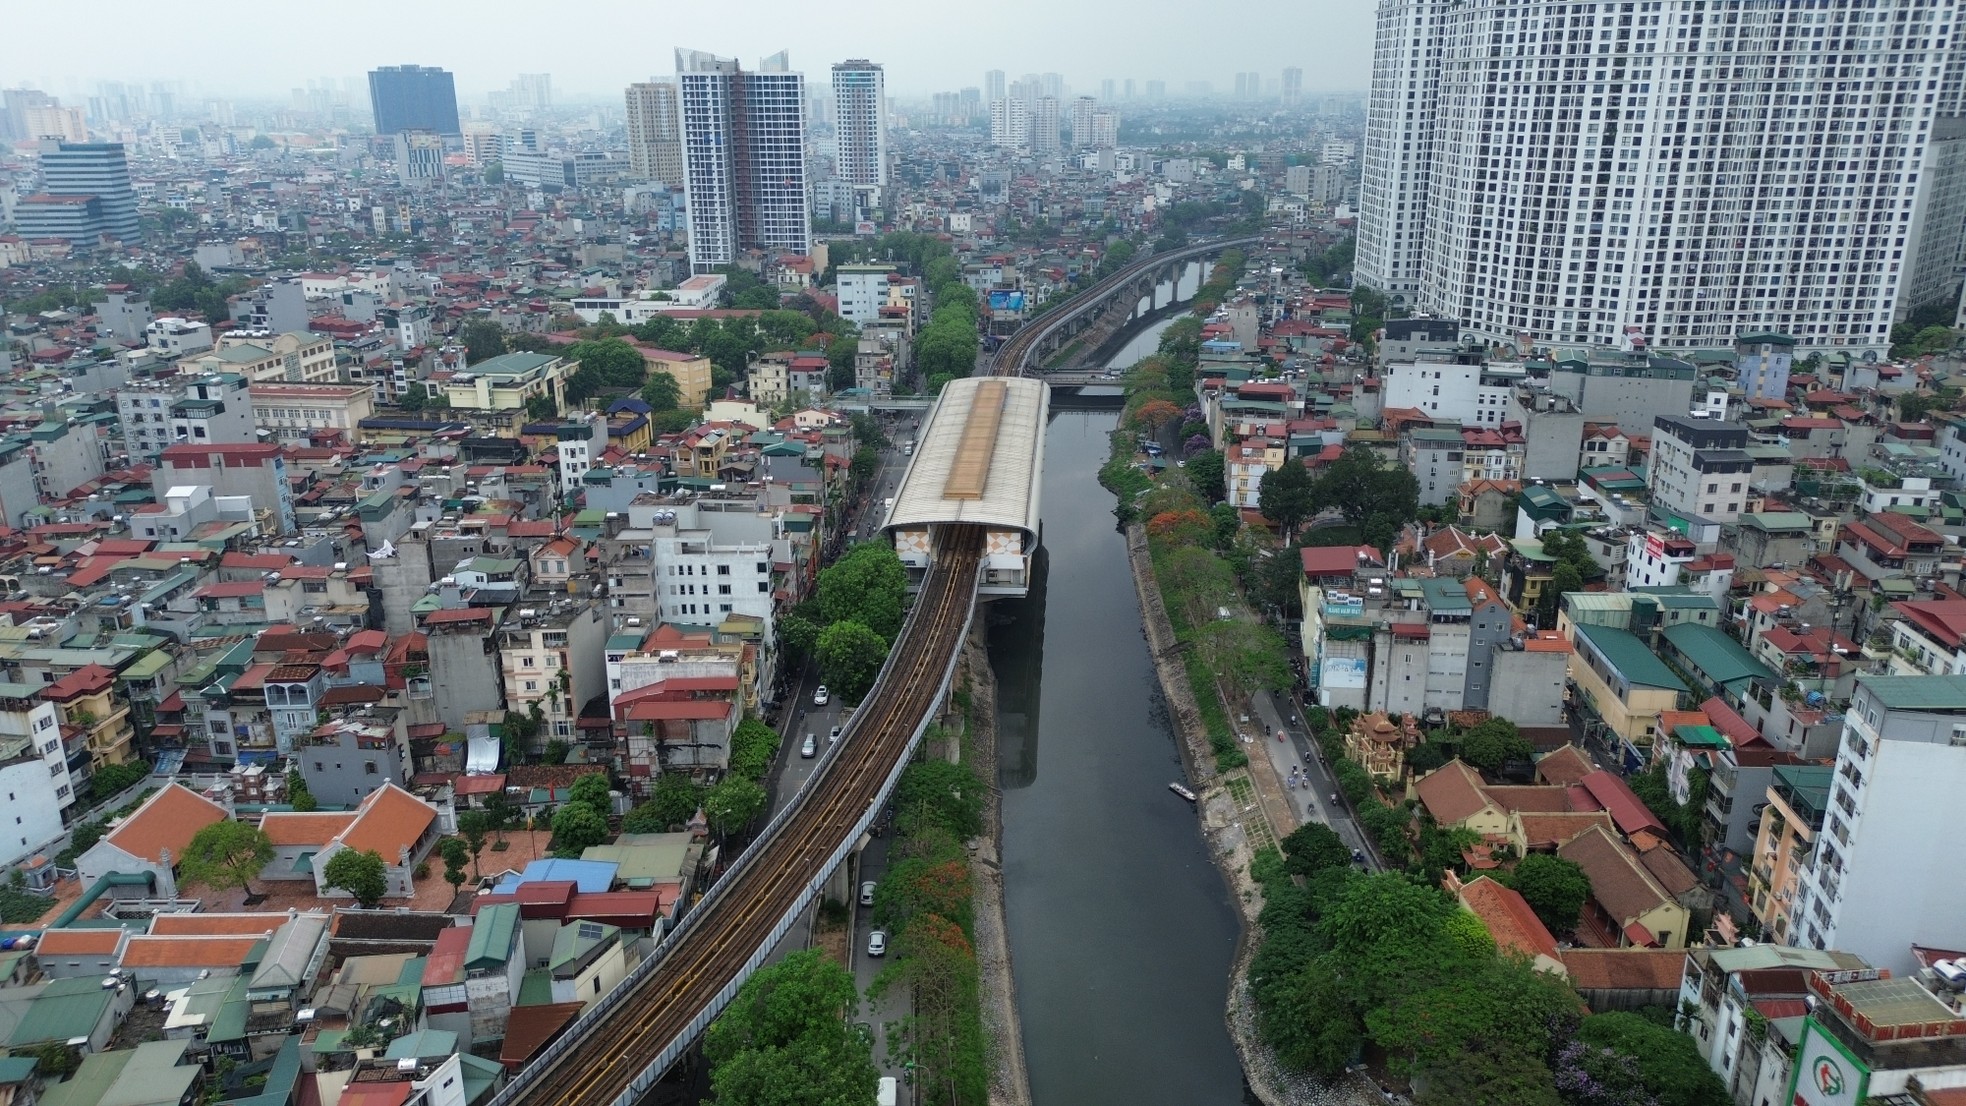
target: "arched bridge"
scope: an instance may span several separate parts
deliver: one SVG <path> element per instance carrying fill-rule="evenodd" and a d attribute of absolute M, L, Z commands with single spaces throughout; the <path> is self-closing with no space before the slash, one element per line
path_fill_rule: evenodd
<path fill-rule="evenodd" d="M 801 792 L 770 822 L 758 839 L 619 986 L 593 1004 L 492 1099 L 493 1106 L 632 1106 L 692 1044 L 824 888 L 830 875 L 867 833 L 943 700 L 980 595 L 1017 593 L 1035 541 L 1046 388 L 1021 377 L 1034 354 L 1070 337 L 1116 296 L 1146 295 L 1170 270 L 1223 249 L 1257 241 L 1253 238 L 1203 243 L 1140 260 L 1028 324 L 1001 347 L 983 377 L 953 382 L 938 399 L 887 529 L 897 540 L 908 535 L 920 592 L 873 688 Z"/>
<path fill-rule="evenodd" d="M 1151 297 L 1159 284 L 1170 279 L 1177 281 L 1187 264 L 1230 249 L 1256 245 L 1261 238 L 1252 236 L 1199 242 L 1180 249 L 1143 257 L 1029 322 L 1000 347 L 992 361 L 992 375 L 1023 375 L 1034 371 L 1050 356 L 1100 326 L 1115 328 L 1114 313 L 1122 324 L 1142 297 Z"/>

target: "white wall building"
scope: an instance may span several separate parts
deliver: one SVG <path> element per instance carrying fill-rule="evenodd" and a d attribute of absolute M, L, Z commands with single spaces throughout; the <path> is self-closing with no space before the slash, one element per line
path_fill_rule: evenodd
<path fill-rule="evenodd" d="M 840 316 L 857 327 L 865 327 L 878 322 L 880 308 L 887 303 L 889 276 L 894 270 L 892 265 L 869 263 L 840 265 L 837 270 L 837 292 Z"/>
<path fill-rule="evenodd" d="M 774 518 L 749 512 L 704 512 L 697 504 L 655 513 L 650 553 L 660 620 L 686 626 L 716 625 L 732 614 L 758 618 L 766 624 L 768 641 L 773 620 L 772 571 L 777 533 Z"/>
<path fill-rule="evenodd" d="M 1611 344 L 1631 330 L 1660 347 L 1713 347 L 1757 330 L 1792 334 L 1801 346 L 1884 355 L 1900 297 L 1910 293 L 1923 204 L 1943 201 L 1934 118 L 1960 113 L 1958 0 L 1882 0 L 1863 9 L 1827 9 L 1812 0 L 1772 0 L 1724 20 L 1703 0 L 1652 0 L 1632 10 L 1585 0 L 1382 0 L 1368 118 L 1357 273 L 1359 282 L 1410 298 L 1408 305 L 1454 316 L 1486 339 Z M 1958 230 L 1934 218 L 1933 233 L 1957 244 Z M 1849 36 L 1827 53 L 1822 32 Z M 1853 73 L 1869 79 L 1847 87 L 1838 79 Z"/>
<path fill-rule="evenodd" d="M 1383 408 L 1416 408 L 1435 418 L 1454 419 L 1465 425 L 1500 426 L 1508 409 L 1515 383 L 1526 378 L 1522 364 L 1488 363 L 1479 354 L 1468 358 L 1423 352 L 1410 361 L 1388 363 L 1384 369 Z"/>
<path fill-rule="evenodd" d="M 889 182 L 884 73 L 881 65 L 861 59 L 855 59 L 833 65 L 832 83 L 835 105 L 834 131 L 836 148 L 835 169 L 839 179 L 854 189 L 857 209 L 863 213 L 877 206 Z"/>
<path fill-rule="evenodd" d="M 681 48 L 676 53 L 680 90 L 690 253 L 693 272 L 705 272 L 733 262 L 744 250 L 761 249 L 802 255 L 810 252 L 810 225 L 805 166 L 805 95 L 803 75 L 790 71 L 785 52 L 763 59 L 756 71 L 743 71 L 735 60 Z"/>
<path fill-rule="evenodd" d="M 1814 851 L 1800 871 L 1789 931 L 1796 945 L 1854 952 L 1875 966 L 1906 976 L 1917 969 L 1910 946 L 1955 949 L 1966 947 L 1966 881 L 1958 878 L 1957 858 L 1935 813 L 1952 809 L 1966 782 L 1966 676 L 1860 676 L 1848 710 L 1831 786 L 1829 810 Z"/>

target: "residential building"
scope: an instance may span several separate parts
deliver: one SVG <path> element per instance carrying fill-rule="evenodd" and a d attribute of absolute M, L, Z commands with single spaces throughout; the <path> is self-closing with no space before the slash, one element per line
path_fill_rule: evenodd
<path fill-rule="evenodd" d="M 14 220 L 23 237 L 58 237 L 83 246 L 106 236 L 134 244 L 142 237 L 124 144 L 44 141 L 38 149 L 43 191 L 21 198 L 14 208 Z"/>
<path fill-rule="evenodd" d="M 1815 971 L 1858 972 L 1868 967 L 1861 958 L 1844 952 L 1820 951 L 1753 942 L 1737 948 L 1694 947 L 1688 951 L 1677 1008 L 1679 1028 L 1693 1038 L 1697 1051 L 1734 1094 L 1736 1102 L 1763 1102 L 1746 1097 L 1758 1080 L 1762 1045 L 1768 1033 L 1752 1031 L 1757 1018 L 1765 1028 L 1773 1012 L 1794 1018 L 1807 1007 L 1808 979 Z"/>
<path fill-rule="evenodd" d="M 1966 949 L 1966 883 L 1951 877 L 1952 860 L 1929 824 L 1929 811 L 1943 809 L 1966 780 L 1966 676 L 1864 676 L 1858 678 L 1844 721 L 1825 826 L 1799 876 L 1789 924 L 1790 939 L 1799 945 L 1850 950 L 1874 965 L 1904 974 L 1913 971 L 1912 947 Z"/>
<path fill-rule="evenodd" d="M 636 179 L 658 181 L 673 188 L 681 188 L 684 180 L 684 167 L 678 85 L 673 81 L 654 80 L 628 85 L 626 92 L 627 131 L 630 175 Z"/>
<path fill-rule="evenodd" d="M 1557 15 L 1528 0 L 1469 6 L 1454 0 L 1389 0 L 1381 3 L 1365 147 L 1357 280 L 1390 293 L 1395 304 L 1454 314 L 1485 340 L 1612 343 L 1628 335 L 1666 348 L 1723 346 L 1736 334 L 1778 330 L 1807 347 L 1884 354 L 1922 242 L 1898 240 L 1951 183 L 1934 158 L 1949 131 L 1891 107 L 1896 97 L 1923 93 L 1943 75 L 1936 115 L 1960 114 L 1956 43 L 1932 52 L 1926 44 L 1958 15 L 1953 4 L 1889 3 L 1893 35 L 1863 38 L 1831 63 L 1809 36 L 1789 33 L 1815 6 L 1807 0 L 1774 0 L 1769 20 L 1692 24 L 1701 0 L 1670 0 L 1639 14 L 1566 3 Z M 1866 198 L 1861 224 L 1838 196 L 1795 196 L 1795 222 L 1762 223 L 1760 197 L 1712 192 L 1745 177 L 1762 180 L 1819 172 L 1822 164 L 1876 157 L 1896 167 L 1889 193 Z M 1825 222 L 1847 227 L 1821 269 L 1773 283 L 1774 269 L 1725 280 L 1704 279 L 1736 263 L 1745 237 L 1775 252 L 1798 248 Z M 1875 85 L 1843 92 L 1796 91 L 1793 82 L 1826 80 L 1828 65 L 1880 70 Z M 1552 109 L 1578 114 L 1553 130 L 1492 127 L 1511 113 Z M 1618 121 L 1588 119 L 1585 97 L 1626 96 L 1641 88 L 1650 103 L 1625 103 Z M 1610 196 L 1574 195 L 1559 181 L 1575 173 L 1606 174 Z M 1814 114 L 1822 96 L 1840 94 L 1844 113 L 1869 125 L 1856 132 Z M 1674 100 L 1696 94 L 1720 96 L 1704 117 L 1680 120 Z M 1674 207 L 1691 188 L 1704 196 L 1696 224 Z M 1940 218 L 1932 229 L 1956 242 L 1960 228 Z M 1496 35 L 1521 35 L 1515 48 L 1495 51 Z M 1742 55 L 1761 59 L 1748 71 L 1737 67 Z"/>
<path fill-rule="evenodd" d="M 273 382 L 318 384 L 339 382 L 333 338 L 305 331 L 276 334 L 260 330 L 237 330 L 222 333 L 214 350 L 180 359 L 177 364 L 180 373 L 232 373 L 243 376 L 251 383 Z"/>
<path fill-rule="evenodd" d="M 1745 399 L 1785 400 L 1788 392 L 1788 382 L 1796 340 L 1784 334 L 1763 332 L 1740 335 L 1735 342 L 1737 378 Z"/>
<path fill-rule="evenodd" d="M 213 332 L 209 322 L 193 322 L 180 317 L 164 317 L 152 321 L 143 327 L 141 335 L 148 349 L 164 357 L 177 358 L 213 348 Z"/>
<path fill-rule="evenodd" d="M 412 770 L 411 751 L 406 727 L 395 723 L 401 719 L 399 714 L 387 724 L 375 718 L 345 717 L 315 726 L 297 740 L 293 751 L 309 793 L 325 808 L 350 808 L 358 806 L 368 795 L 386 785 L 408 787 Z"/>
<path fill-rule="evenodd" d="M 838 308 L 839 315 L 859 328 L 880 322 L 882 307 L 886 304 L 889 278 L 895 271 L 893 264 L 877 263 L 848 263 L 836 269 Z"/>
<path fill-rule="evenodd" d="M 1891 635 L 1889 662 L 1895 673 L 1912 675 L 1966 675 L 1966 599 L 1950 598 L 1893 602 L 1891 607 L 1900 617 L 1885 624 Z"/>
<path fill-rule="evenodd" d="M 1678 709 L 1681 696 L 1691 693 L 1682 680 L 1656 656 L 1643 640 L 1624 629 L 1602 625 L 1580 624 L 1572 625 L 1574 652 L 1570 659 L 1570 678 L 1575 686 L 1577 706 L 1585 721 L 1586 730 L 1604 733 L 1641 763 L 1656 730 L 1659 712 Z"/>
<path fill-rule="evenodd" d="M 1029 115 L 1030 129 L 1029 145 L 1032 153 L 1039 157 L 1058 154 L 1061 148 L 1061 107 L 1059 98 L 1052 96 L 1041 96 L 1032 101 Z"/>
<path fill-rule="evenodd" d="M 775 518 L 749 511 L 705 511 L 699 502 L 657 511 L 651 535 L 651 570 L 655 580 L 659 619 L 680 626 L 715 626 L 734 614 L 759 619 L 768 627 L 774 622 L 773 567 L 781 538 Z"/>
<path fill-rule="evenodd" d="M 95 426 L 71 422 L 56 411 L 55 417 L 48 417 L 28 431 L 28 456 L 38 491 L 44 500 L 65 499 L 74 491 L 96 480 L 104 473 L 102 446 Z"/>
<path fill-rule="evenodd" d="M 755 249 L 803 255 L 810 252 L 810 224 L 805 169 L 803 76 L 793 72 L 783 51 L 763 60 L 756 71 L 743 71 L 735 60 L 680 48 L 676 54 L 680 96 L 691 266 L 699 274 L 734 262 L 742 252 Z"/>
<path fill-rule="evenodd" d="M 400 131 L 394 135 L 395 165 L 399 182 L 406 185 L 424 182 L 441 182 L 445 177 L 445 141 L 442 135 L 429 131 Z"/>
<path fill-rule="evenodd" d="M 1790 907 L 1794 898 L 1799 872 L 1814 853 L 1814 843 L 1825 822 L 1834 769 L 1831 765 L 1796 764 L 1775 766 L 1747 865 L 1748 875 L 1747 899 L 1754 918 L 1768 937 L 1779 944 L 1790 941 Z"/>
<path fill-rule="evenodd" d="M 18 683 L 0 683 L 0 743 L 21 739 L 27 741 L 43 767 L 36 786 L 54 803 L 58 818 L 64 822 L 69 819 L 77 799 L 77 780 L 87 780 L 93 771 L 87 744 L 87 732 L 79 728 L 64 731 L 61 727 L 62 712 L 56 704 L 42 698 L 38 688 Z"/>
<path fill-rule="evenodd" d="M 371 386 L 332 384 L 254 384 L 248 390 L 253 422 L 283 441 L 305 443 L 323 434 L 348 443 L 355 442 L 360 421 L 370 417 L 374 410 L 374 392 Z"/>
<path fill-rule="evenodd" d="M 292 490 L 279 444 L 207 445 L 189 443 L 169 446 L 161 452 L 151 477 L 153 491 L 160 502 L 174 489 L 199 485 L 209 486 L 214 497 L 247 497 L 246 507 L 255 513 L 263 512 L 269 530 L 280 535 L 296 529 Z"/>
<path fill-rule="evenodd" d="M 564 407 L 564 381 L 574 370 L 574 364 L 557 355 L 519 352 L 504 354 L 471 365 L 466 372 L 453 373 L 443 385 L 443 393 L 451 407 L 490 413 L 524 412 L 532 400 L 539 399 L 549 400 L 555 412 Z"/>
<path fill-rule="evenodd" d="M 646 794 L 656 776 L 673 771 L 702 775 L 720 771 L 728 765 L 730 736 L 742 716 L 746 676 L 755 676 L 755 666 L 746 666 L 747 646 L 684 636 L 666 628 L 644 638 L 637 632 L 619 635 L 608 643 L 609 694 L 618 761 L 633 791 Z"/>
<path fill-rule="evenodd" d="M 35 737 L 30 735 L 0 734 L 0 795 L 6 795 L 5 815 L 0 815 L 0 865 L 11 866 L 30 857 L 37 850 L 60 835 L 63 827 L 63 798 L 50 785 L 50 769 Z M 47 738 L 60 748 L 59 737 L 50 733 Z M 66 778 L 66 767 L 61 766 L 62 777 Z"/>
<path fill-rule="evenodd" d="M 89 662 L 41 689 L 41 697 L 61 711 L 61 725 L 80 730 L 84 734 L 93 768 L 128 763 L 136 759 L 134 743 L 135 734 L 128 702 L 118 691 L 114 672 L 99 664 Z"/>
<path fill-rule="evenodd" d="M 390 135 L 407 131 L 426 131 L 441 135 L 460 135 L 461 131 L 453 74 L 443 69 L 413 65 L 379 67 L 368 74 L 372 110 L 377 135 Z"/>
<path fill-rule="evenodd" d="M 1873 581 L 1905 577 L 1916 579 L 1936 574 L 1946 547 L 1944 536 L 1922 525 L 1908 515 L 1888 510 L 1881 510 L 1844 525 L 1839 532 L 1836 552 L 1866 580 Z"/>
<path fill-rule="evenodd" d="M 1748 502 L 1749 477 L 1754 461 L 1745 451 L 1749 433 L 1744 425 L 1678 416 L 1658 416 L 1654 421 L 1653 445 L 1648 472 L 1648 489 L 1654 509 L 1684 518 L 1726 523 L 1737 521 Z"/>
<path fill-rule="evenodd" d="M 1443 420 L 1468 425 L 1499 427 L 1504 420 L 1515 386 L 1523 381 L 1526 371 L 1520 362 L 1490 362 L 1484 352 L 1425 350 L 1411 355 L 1411 360 L 1387 360 L 1382 374 L 1382 401 L 1386 409 L 1415 408 L 1438 422 Z"/>
<path fill-rule="evenodd" d="M 498 639 L 505 708 L 510 712 L 529 712 L 540 720 L 539 747 L 553 740 L 571 742 L 577 738 L 575 724 L 585 703 L 604 694 L 606 625 L 601 608 L 589 601 L 561 599 L 521 608 L 498 628 Z"/>
<path fill-rule="evenodd" d="M 677 382 L 679 391 L 679 406 L 689 410 L 700 410 L 708 400 L 711 385 L 713 365 L 709 358 L 700 354 L 670 351 L 638 346 L 650 372 L 664 372 Z"/>
<path fill-rule="evenodd" d="M 857 214 L 873 212 L 889 183 L 889 163 L 883 66 L 860 58 L 836 64 L 832 67 L 832 87 L 834 99 L 835 171 L 839 179 L 854 190 Z"/>

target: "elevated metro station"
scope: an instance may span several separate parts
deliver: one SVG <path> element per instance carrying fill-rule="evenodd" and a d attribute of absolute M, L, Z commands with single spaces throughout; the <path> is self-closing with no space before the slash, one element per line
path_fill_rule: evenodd
<path fill-rule="evenodd" d="M 934 547 L 930 530 L 935 525 L 968 523 L 982 526 L 985 540 L 978 591 L 980 598 L 1023 597 L 1028 589 L 1031 562 L 1040 542 L 1040 508 L 1044 431 L 1048 415 L 1048 387 L 1043 381 L 1014 377 L 973 377 L 949 381 L 930 413 L 883 527 L 917 588 L 927 572 Z"/>

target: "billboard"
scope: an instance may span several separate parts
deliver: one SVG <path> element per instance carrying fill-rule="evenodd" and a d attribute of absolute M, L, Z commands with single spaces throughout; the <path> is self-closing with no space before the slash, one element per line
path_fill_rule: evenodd
<path fill-rule="evenodd" d="M 878 229 L 875 223 L 863 220 L 855 223 L 855 234 L 858 236 L 874 236 L 878 234 Z"/>
<path fill-rule="evenodd" d="M 1644 545 L 1646 555 L 1657 562 L 1665 559 L 1665 550 L 1663 537 L 1656 533 L 1648 533 Z"/>
<path fill-rule="evenodd" d="M 1327 688 L 1364 688 L 1366 684 L 1366 662 L 1364 658 L 1326 657 L 1320 667 L 1320 686 Z"/>
<path fill-rule="evenodd" d="M 1024 311 L 1025 299 L 1023 291 L 994 290 L 988 293 L 988 306 L 991 313 L 1020 313 Z"/>
<path fill-rule="evenodd" d="M 1805 1020 L 1787 1100 L 1792 1106 L 1859 1106 L 1866 1098 L 1869 1071 L 1854 1055 L 1811 1017 Z"/>

